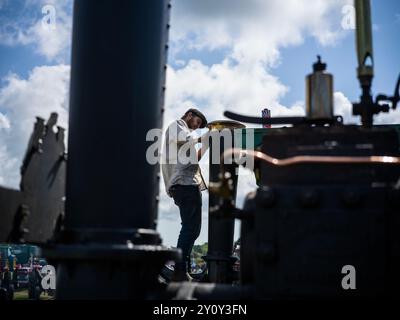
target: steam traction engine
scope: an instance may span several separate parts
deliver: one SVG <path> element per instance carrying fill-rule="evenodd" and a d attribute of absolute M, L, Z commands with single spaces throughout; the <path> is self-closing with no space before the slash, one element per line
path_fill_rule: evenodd
<path fill-rule="evenodd" d="M 225 112 L 225 116 L 235 121 L 213 123 L 213 129 L 233 131 L 243 135 L 254 132 L 254 142 L 240 145 L 236 142 L 217 151 L 223 164 L 210 167 L 210 230 L 206 280 L 211 283 L 161 283 L 157 275 L 168 260 L 180 260 L 180 251 L 163 246 L 156 230 L 159 176 L 159 167 L 146 162 L 146 151 L 151 143 L 145 139 L 148 131 L 162 126 L 169 11 L 169 1 L 99 0 L 94 7 L 89 1 L 76 0 L 74 6 L 74 25 L 72 53 L 68 161 L 63 143 L 64 129 L 53 130 L 57 115 L 52 115 L 47 123 L 38 117 L 23 164 L 20 191 L 0 187 L 0 242 L 28 242 L 40 245 L 48 262 L 57 268 L 56 298 L 61 299 L 268 299 L 281 298 L 379 296 L 394 295 L 400 280 L 400 260 L 399 217 L 400 203 L 399 126 L 373 126 L 373 115 L 395 109 L 399 99 L 399 79 L 393 96 L 379 95 L 374 100 L 371 94 L 373 59 L 369 0 L 355 0 L 357 16 L 358 72 L 362 93 L 360 101 L 353 104 L 353 114 L 361 116 L 363 126 L 343 125 L 341 117 L 333 114 L 333 77 L 325 72 L 326 66 L 319 58 L 307 80 L 307 110 L 305 117 L 285 118 L 257 118 Z M 227 163 L 234 156 L 254 158 L 258 189 L 249 194 L 243 209 L 235 208 L 238 163 Z M 233 256 L 233 219 L 241 219 L 240 274 L 238 282 L 233 271 L 236 260 Z M 239 122 L 291 126 L 280 128 L 258 129 L 246 128 Z"/>

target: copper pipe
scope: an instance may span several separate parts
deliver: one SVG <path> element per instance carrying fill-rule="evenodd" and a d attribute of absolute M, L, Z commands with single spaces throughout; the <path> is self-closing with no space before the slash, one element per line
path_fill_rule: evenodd
<path fill-rule="evenodd" d="M 244 150 L 237 148 L 233 148 L 225 151 L 220 159 L 225 159 L 225 157 L 235 155 L 241 155 L 244 153 L 253 157 L 259 160 L 261 160 L 276 166 L 285 166 L 303 163 L 311 163 L 348 164 L 378 163 L 387 164 L 400 164 L 400 157 L 382 156 L 353 157 L 351 156 L 296 156 L 284 159 L 280 159 L 274 158 L 266 154 L 259 151 Z"/>

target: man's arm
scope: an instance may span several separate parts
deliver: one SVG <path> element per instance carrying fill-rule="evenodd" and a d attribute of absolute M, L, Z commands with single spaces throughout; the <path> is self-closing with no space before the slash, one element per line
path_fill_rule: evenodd
<path fill-rule="evenodd" d="M 197 152 L 197 160 L 200 161 L 200 160 L 207 150 L 209 146 L 209 138 L 210 132 L 208 131 L 204 134 L 198 138 L 191 137 L 190 133 L 185 130 L 184 127 L 179 124 L 178 122 L 171 124 L 166 133 L 169 146 L 175 143 L 176 147 L 180 147 L 183 145 L 195 146 L 198 142 L 202 144 L 201 148 Z M 175 127 L 171 126 L 175 125 Z"/>
<path fill-rule="evenodd" d="M 201 143 L 201 147 L 197 152 L 197 157 L 198 161 L 200 161 L 202 157 L 206 152 L 209 147 L 209 138 L 210 132 L 208 131 L 202 136 L 197 139 L 197 143 Z"/>

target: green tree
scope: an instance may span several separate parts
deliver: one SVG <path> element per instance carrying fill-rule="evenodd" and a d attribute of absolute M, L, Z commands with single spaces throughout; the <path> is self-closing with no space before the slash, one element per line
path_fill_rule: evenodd
<path fill-rule="evenodd" d="M 205 263 L 202 257 L 206 255 L 208 251 L 208 244 L 207 242 L 200 245 L 194 245 L 193 248 L 192 252 L 192 256 L 194 260 L 197 265 L 201 265 Z"/>

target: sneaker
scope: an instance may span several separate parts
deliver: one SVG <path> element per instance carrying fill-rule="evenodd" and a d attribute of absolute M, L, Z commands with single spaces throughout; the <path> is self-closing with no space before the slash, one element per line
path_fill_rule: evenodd
<path fill-rule="evenodd" d="M 186 263 L 176 263 L 175 266 L 173 275 L 171 279 L 171 281 L 179 282 L 184 281 L 192 281 L 193 279 L 189 274 L 187 271 L 187 268 Z"/>
<path fill-rule="evenodd" d="M 161 277 L 167 282 L 171 281 L 172 277 L 173 277 L 174 271 L 173 267 L 168 265 L 164 265 L 160 273 L 160 277 Z"/>

